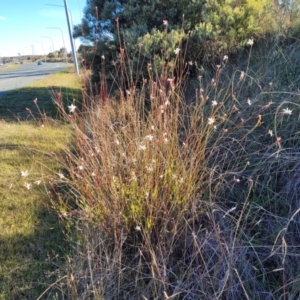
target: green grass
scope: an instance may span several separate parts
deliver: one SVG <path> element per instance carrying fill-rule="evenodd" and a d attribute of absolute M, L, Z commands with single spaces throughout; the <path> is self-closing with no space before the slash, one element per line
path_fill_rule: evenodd
<path fill-rule="evenodd" d="M 53 278 L 48 276 L 50 272 L 55 271 L 59 262 L 66 253 L 68 247 L 64 239 L 57 217 L 48 209 L 49 205 L 48 196 L 45 190 L 45 186 L 50 178 L 46 178 L 44 174 L 50 174 L 58 170 L 59 166 L 54 158 L 48 154 L 61 150 L 70 138 L 70 132 L 67 127 L 61 126 L 47 125 L 43 127 L 28 123 L 10 124 L 2 123 L 0 134 L 0 193 L 1 197 L 0 208 L 0 299 L 36 299 L 52 282 Z M 25 177 L 20 176 L 22 171 L 28 171 L 29 175 Z M 41 179 L 40 186 L 34 183 Z M 26 188 L 25 184 L 30 184 L 30 189 Z"/>
<path fill-rule="evenodd" d="M 35 82 L 24 88 L 19 89 L 7 92 L 0 99 L 0 119 L 7 121 L 22 119 L 23 120 L 30 118 L 32 114 L 37 117 L 39 117 L 41 113 L 45 113 L 49 116 L 53 117 L 57 116 L 57 109 L 54 104 L 55 94 L 60 93 L 65 103 L 72 103 L 73 99 L 80 100 L 82 96 L 80 78 L 74 73 L 70 73 L 69 70 L 50 75 L 45 78 Z M 37 107 L 33 101 L 36 97 L 40 111 L 38 111 Z"/>
<path fill-rule="evenodd" d="M 54 120 L 38 119 L 23 120 L 30 117 L 26 107 L 39 114 L 32 100 L 37 97 L 42 110 L 48 112 L 52 106 L 51 92 L 54 88 L 60 91 L 65 98 L 77 96 L 80 85 L 79 77 L 64 72 L 50 76 L 27 87 L 10 93 L 0 98 L 0 150 L 0 288 L 0 300 L 17 299 L 37 299 L 57 278 L 58 267 L 69 250 L 57 216 L 50 208 L 49 195 L 46 190 L 52 178 L 56 176 L 60 169 L 56 156 L 70 141 L 70 128 Z M 51 287 L 45 295 L 54 297 L 55 289 Z M 23 121 L 15 121 L 17 116 L 22 115 Z M 21 172 L 28 171 L 28 176 L 22 177 Z"/>
<path fill-rule="evenodd" d="M 5 64 L 3 67 L 0 68 L 0 72 L 3 71 L 11 70 L 12 69 L 16 69 L 20 67 L 20 64 L 10 63 Z"/>

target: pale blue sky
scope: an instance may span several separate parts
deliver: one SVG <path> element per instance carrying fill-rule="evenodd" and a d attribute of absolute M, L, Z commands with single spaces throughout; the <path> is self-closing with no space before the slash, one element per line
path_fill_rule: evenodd
<path fill-rule="evenodd" d="M 30 54 L 35 50 L 35 54 L 43 54 L 43 46 L 47 55 L 52 49 L 52 40 L 54 45 L 55 50 L 59 50 L 63 45 L 63 40 L 68 51 L 71 51 L 71 48 L 63 0 L 0 0 L 0 56 L 16 56 L 19 52 L 23 55 Z M 72 16 L 73 24 L 75 25 L 80 23 L 83 16 L 83 10 L 86 4 L 86 0 L 67 0 L 68 5 Z M 76 39 L 76 47 L 78 48 L 80 44 L 80 40 Z M 49 29 L 45 27 L 57 27 L 60 29 Z M 48 38 L 41 37 L 46 35 Z"/>

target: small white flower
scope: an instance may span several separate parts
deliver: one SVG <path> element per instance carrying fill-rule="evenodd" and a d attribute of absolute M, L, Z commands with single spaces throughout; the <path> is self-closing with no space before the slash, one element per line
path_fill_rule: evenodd
<path fill-rule="evenodd" d="M 170 101 L 168 100 L 166 100 L 164 104 L 166 106 L 170 105 Z"/>
<path fill-rule="evenodd" d="M 92 172 L 91 175 L 93 177 L 97 176 L 96 175 L 95 172 Z"/>
<path fill-rule="evenodd" d="M 187 63 L 191 66 L 194 64 L 192 63 L 194 62 L 190 61 Z"/>
<path fill-rule="evenodd" d="M 168 26 L 168 21 L 167 20 L 163 20 L 163 25 Z"/>
<path fill-rule="evenodd" d="M 81 165 L 77 168 L 79 168 L 79 170 L 83 170 L 85 168 Z"/>
<path fill-rule="evenodd" d="M 34 183 L 34 184 L 39 185 L 41 184 L 41 180 L 36 180 Z"/>
<path fill-rule="evenodd" d="M 208 124 L 211 125 L 215 123 L 215 119 L 213 117 L 209 117 L 211 118 L 208 118 Z"/>
<path fill-rule="evenodd" d="M 58 175 L 60 179 L 63 179 L 64 177 L 63 173 L 60 172 L 56 174 Z"/>
<path fill-rule="evenodd" d="M 74 104 L 70 104 L 72 105 L 68 106 L 69 112 L 72 113 L 75 111 L 76 107 Z"/>
<path fill-rule="evenodd" d="M 153 135 L 147 135 L 147 137 L 146 135 L 144 139 L 151 141 L 153 141 L 154 137 Z"/>
<path fill-rule="evenodd" d="M 101 57 L 102 60 L 105 60 L 105 56 L 103 54 Z"/>
<path fill-rule="evenodd" d="M 248 97 L 247 102 L 249 106 L 252 104 L 252 103 L 250 99 Z"/>
<path fill-rule="evenodd" d="M 176 48 L 174 51 L 175 54 L 178 55 L 180 51 L 180 48 Z"/>
<path fill-rule="evenodd" d="M 29 174 L 30 173 L 26 170 L 27 171 L 21 171 L 21 176 L 23 177 L 27 177 Z"/>
<path fill-rule="evenodd" d="M 234 176 L 234 177 L 233 181 L 237 183 L 241 182 L 240 181 L 240 179 L 239 179 Z"/>
<path fill-rule="evenodd" d="M 141 227 L 140 226 L 136 226 L 135 229 L 137 231 L 141 231 Z"/>
<path fill-rule="evenodd" d="M 152 171 L 153 173 L 153 169 L 154 170 L 152 165 L 150 165 L 146 167 L 147 171 L 151 173 Z"/>
<path fill-rule="evenodd" d="M 245 76 L 245 72 L 243 70 L 240 75 L 240 80 L 243 80 Z"/>
<path fill-rule="evenodd" d="M 224 55 L 223 60 L 223 61 L 227 61 L 228 59 L 228 55 Z"/>
<path fill-rule="evenodd" d="M 282 113 L 284 114 L 291 115 L 292 114 L 292 110 L 291 110 L 288 108 L 284 108 Z"/>
<path fill-rule="evenodd" d="M 31 188 L 31 184 L 29 183 L 24 183 L 25 188 L 28 190 Z"/>
<path fill-rule="evenodd" d="M 139 144 L 138 150 L 143 151 L 147 150 L 146 149 L 146 146 L 142 144 L 140 146 Z"/>
<path fill-rule="evenodd" d="M 120 145 L 120 141 L 117 139 L 116 138 L 115 143 L 118 145 Z"/>
<path fill-rule="evenodd" d="M 268 134 L 272 137 L 273 135 L 273 131 L 272 130 L 268 130 Z"/>
<path fill-rule="evenodd" d="M 232 109 L 234 113 L 235 112 L 238 112 L 239 110 L 236 106 L 235 104 Z M 226 117 L 226 116 L 227 115 L 223 116 Z"/>
<path fill-rule="evenodd" d="M 247 43 L 248 45 L 252 46 L 254 44 L 254 40 L 253 39 L 249 39 Z"/>
<path fill-rule="evenodd" d="M 215 100 L 212 101 L 212 106 L 215 106 L 219 103 Z"/>

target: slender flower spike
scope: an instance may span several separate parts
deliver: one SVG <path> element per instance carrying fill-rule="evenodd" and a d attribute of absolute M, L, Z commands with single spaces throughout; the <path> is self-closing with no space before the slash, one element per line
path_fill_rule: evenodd
<path fill-rule="evenodd" d="M 68 106 L 70 114 L 71 113 L 73 113 L 75 111 L 76 107 L 74 104 L 70 104 L 72 105 Z"/>
<path fill-rule="evenodd" d="M 209 117 L 211 118 L 208 118 L 208 124 L 211 125 L 215 123 L 215 119 L 213 117 Z"/>
<path fill-rule="evenodd" d="M 253 39 L 249 39 L 247 43 L 248 45 L 252 46 L 254 44 L 254 40 Z"/>
<path fill-rule="evenodd" d="M 291 115 L 292 114 L 292 110 L 291 110 L 288 108 L 284 108 L 282 113 L 287 115 Z"/>
<path fill-rule="evenodd" d="M 178 55 L 180 51 L 180 48 L 176 48 L 174 51 L 175 54 Z"/>
<path fill-rule="evenodd" d="M 27 171 L 21 171 L 21 176 L 23 177 L 27 177 L 29 174 L 30 173 L 26 170 Z"/>

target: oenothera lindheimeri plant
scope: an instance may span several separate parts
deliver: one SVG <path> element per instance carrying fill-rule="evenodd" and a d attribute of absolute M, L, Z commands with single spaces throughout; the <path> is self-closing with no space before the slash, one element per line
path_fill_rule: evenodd
<path fill-rule="evenodd" d="M 155 74 L 155 65 L 148 64 L 148 79 L 143 79 L 141 85 L 133 84 L 126 74 L 128 67 L 126 48 L 122 49 L 117 67 L 120 90 L 107 98 L 103 77 L 101 82 L 100 95 L 67 105 L 57 101 L 57 105 L 66 122 L 70 123 L 74 133 L 73 147 L 65 153 L 62 161 L 63 167 L 53 185 L 53 190 L 58 197 L 53 203 L 63 218 L 73 222 L 72 239 L 77 242 L 74 256 L 68 267 L 68 291 L 73 298 L 86 299 L 87 295 L 107 299 L 153 299 L 168 299 L 174 297 L 190 299 L 204 298 L 215 299 L 225 297 L 234 299 L 242 295 L 249 299 L 265 294 L 275 279 L 277 286 L 272 295 L 278 296 L 286 287 L 286 282 L 294 283 L 293 271 L 281 281 L 275 276 L 283 270 L 280 255 L 288 259 L 285 246 L 277 246 L 283 228 L 288 221 L 283 214 L 292 208 L 284 199 L 278 188 L 286 185 L 284 174 L 288 176 L 294 159 L 291 143 L 297 135 L 295 125 L 297 105 L 293 102 L 280 101 L 272 93 L 272 84 L 262 87 L 260 78 L 251 67 L 251 57 L 243 64 L 244 68 L 235 70 L 231 74 L 227 67 L 229 58 L 226 54 L 209 79 L 206 74 L 194 80 L 193 97 L 188 98 L 182 89 L 184 74 L 190 62 L 185 63 L 180 45 L 174 50 L 175 62 L 169 66 L 180 66 L 182 77 L 176 79 L 167 77 L 174 72 L 169 69 L 164 74 Z M 263 235 L 261 224 L 274 231 Z M 254 41 L 249 38 L 250 56 Z"/>

